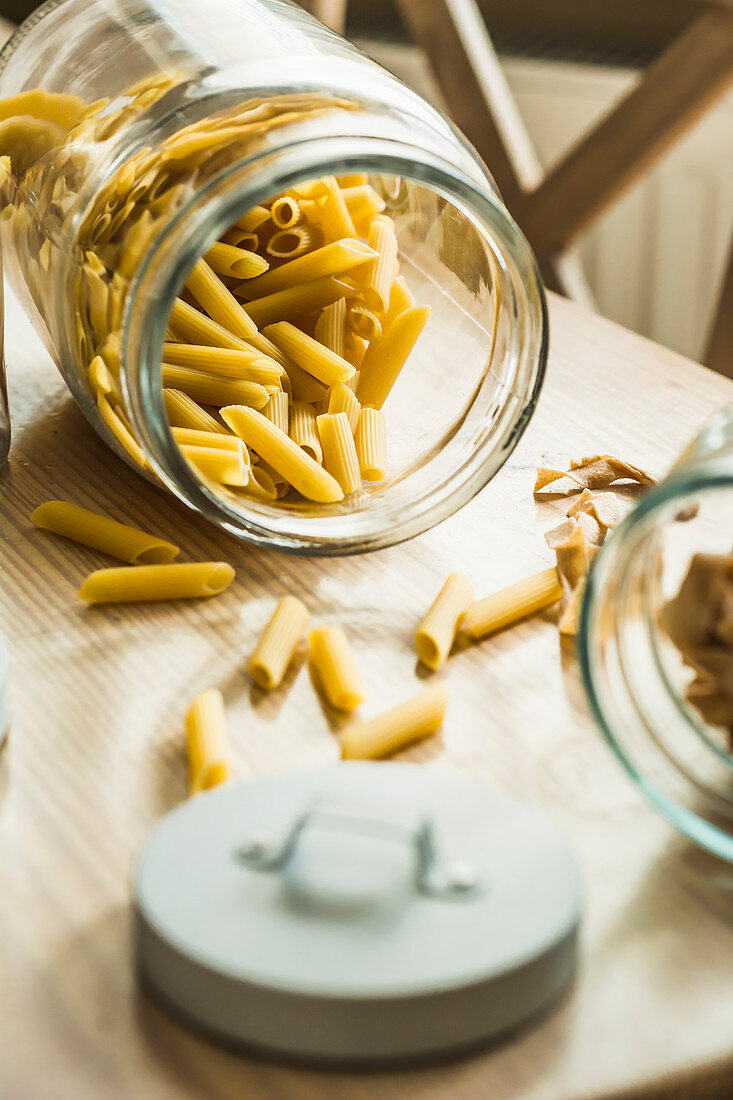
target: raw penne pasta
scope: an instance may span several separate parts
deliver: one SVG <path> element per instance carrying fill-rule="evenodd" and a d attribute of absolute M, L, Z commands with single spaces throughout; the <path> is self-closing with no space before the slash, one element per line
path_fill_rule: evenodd
<path fill-rule="evenodd" d="M 314 335 L 319 342 L 341 357 L 345 358 L 347 298 L 341 298 L 332 304 L 324 308 L 316 322 Z"/>
<path fill-rule="evenodd" d="M 343 493 L 337 481 L 288 436 L 282 432 L 264 416 L 247 407 L 235 406 L 221 409 L 221 414 L 226 423 L 246 444 L 279 473 L 306 499 L 327 503 L 335 502 L 343 498 Z"/>
<path fill-rule="evenodd" d="M 243 381 L 254 381 L 261 385 L 272 385 L 279 386 L 284 368 L 276 361 L 254 349 L 229 349 L 182 343 L 165 342 L 163 346 L 163 358 L 166 363 L 207 372 L 220 377 Z"/>
<path fill-rule="evenodd" d="M 289 360 L 283 377 L 283 388 L 287 389 L 284 380 L 288 378 L 292 395 L 295 400 L 321 406 L 327 399 L 328 390 L 326 386 L 300 367 Z"/>
<path fill-rule="evenodd" d="M 221 236 L 223 242 L 251 252 L 256 252 L 259 246 L 259 241 L 256 233 L 244 231 L 235 227 L 233 227 Z"/>
<path fill-rule="evenodd" d="M 371 263 L 367 269 L 362 288 L 363 298 L 368 308 L 380 312 L 387 311 L 391 288 L 397 275 L 397 262 L 398 248 L 393 221 L 384 215 L 376 215 L 372 221 L 369 230 L 368 243 L 378 255 Z"/>
<path fill-rule="evenodd" d="M 269 269 L 268 261 L 253 251 L 247 251 L 239 247 L 222 242 L 217 242 L 205 253 L 205 260 L 214 272 L 221 276 L 233 278 L 248 279 L 261 275 Z"/>
<path fill-rule="evenodd" d="M 127 454 L 138 465 L 142 467 L 146 465 L 145 456 L 137 441 L 122 420 L 117 409 L 113 408 L 103 393 L 97 393 L 97 408 L 102 419 L 112 434 L 119 442 Z"/>
<path fill-rule="evenodd" d="M 357 233 L 339 185 L 334 177 L 324 177 L 321 182 L 325 187 L 326 191 L 323 197 L 315 199 L 320 210 L 320 225 L 326 241 L 334 241 L 350 237 L 357 238 Z"/>
<path fill-rule="evenodd" d="M 433 671 L 440 667 L 447 659 L 465 615 L 473 600 L 473 587 L 469 579 L 461 573 L 455 572 L 449 575 L 435 600 L 417 628 L 415 637 L 416 651 L 421 662 Z"/>
<path fill-rule="evenodd" d="M 345 633 L 340 626 L 324 626 L 312 630 L 309 635 L 310 664 L 325 695 L 331 705 L 340 711 L 351 712 L 362 703 L 365 697 L 363 683 L 351 648 Z"/>
<path fill-rule="evenodd" d="M 329 391 L 328 414 L 334 414 L 343 412 L 347 416 L 352 433 L 356 431 L 361 409 L 360 403 L 351 389 L 346 383 L 339 383 Z"/>
<path fill-rule="evenodd" d="M 366 185 L 368 182 L 368 178 L 366 174 L 352 174 L 337 177 L 337 181 L 342 190 L 349 187 L 362 186 Z"/>
<path fill-rule="evenodd" d="M 288 322 L 280 322 L 269 326 L 265 330 L 266 336 L 301 368 L 325 385 L 330 386 L 347 381 L 354 374 L 354 368 L 345 360 Z"/>
<path fill-rule="evenodd" d="M 271 396 L 269 402 L 262 410 L 264 415 L 284 433 L 288 435 L 289 427 L 289 404 L 287 394 L 280 392 Z"/>
<path fill-rule="evenodd" d="M 383 320 L 383 329 L 386 329 L 398 315 L 415 306 L 415 300 L 403 276 L 399 276 L 393 283 L 391 288 L 388 308 Z"/>
<path fill-rule="evenodd" d="M 112 603 L 160 601 L 211 597 L 220 593 L 230 584 L 235 575 L 232 566 L 225 562 L 192 563 L 131 566 L 97 570 L 88 576 L 79 591 L 80 598 L 90 603 Z"/>
<path fill-rule="evenodd" d="M 380 341 L 369 346 L 362 362 L 358 396 L 363 406 L 370 406 L 381 409 L 427 322 L 430 310 L 427 306 L 410 308 L 399 315 L 388 329 Z"/>
<path fill-rule="evenodd" d="M 231 434 L 219 434 L 209 431 L 185 428 L 173 427 L 171 429 L 174 438 L 179 445 L 183 445 L 228 451 L 242 454 L 246 463 L 249 464 L 247 450 L 242 440 Z"/>
<path fill-rule="evenodd" d="M 361 488 L 361 477 L 353 434 L 347 414 L 343 412 L 323 414 L 317 417 L 317 424 L 323 455 L 323 466 L 336 480 L 346 495 Z"/>
<path fill-rule="evenodd" d="M 339 275 L 354 268 L 376 259 L 377 255 L 376 251 L 358 239 L 347 239 L 332 243 L 282 265 L 236 288 L 237 292 L 249 299 L 258 299 L 265 296 L 331 275 Z"/>
<path fill-rule="evenodd" d="M 68 502 L 57 500 L 41 504 L 31 515 L 31 520 L 39 527 L 132 564 L 155 564 L 172 562 L 179 552 L 179 548 L 170 542 Z"/>
<path fill-rule="evenodd" d="M 207 446 L 180 444 L 180 449 L 188 461 L 197 468 L 202 475 L 214 481 L 224 485 L 239 487 L 245 487 L 249 480 L 249 464 L 245 461 L 243 452 Z"/>
<path fill-rule="evenodd" d="M 373 342 L 379 340 L 382 334 L 382 326 L 380 320 L 374 312 L 357 302 L 351 302 L 348 307 L 346 322 L 348 329 L 368 342 Z"/>
<path fill-rule="evenodd" d="M 304 604 L 294 596 L 288 595 L 280 600 L 256 647 L 249 664 L 250 673 L 256 684 L 264 690 L 271 690 L 280 685 L 291 661 L 308 625 L 309 613 Z"/>
<path fill-rule="evenodd" d="M 478 640 L 507 627 L 557 602 L 562 597 L 562 589 L 556 568 L 552 567 L 544 570 L 474 603 L 468 609 L 461 625 L 461 632 L 474 640 Z"/>
<path fill-rule="evenodd" d="M 293 259 L 301 256 L 314 249 L 319 238 L 311 226 L 301 225 L 285 230 L 280 230 L 272 235 L 265 246 L 266 253 L 274 259 Z"/>
<path fill-rule="evenodd" d="M 364 236 L 368 235 L 368 226 L 375 215 L 381 213 L 385 208 L 385 202 L 371 186 L 362 184 L 342 188 L 342 194 L 356 229 Z"/>
<path fill-rule="evenodd" d="M 178 298 L 174 304 L 169 322 L 176 336 L 197 345 L 207 345 L 244 351 L 251 350 L 251 345 L 236 336 L 223 326 L 207 317 L 192 305 Z"/>
<path fill-rule="evenodd" d="M 331 275 L 276 292 L 246 303 L 246 311 L 256 325 L 263 328 L 276 322 L 316 310 L 328 305 L 342 297 L 353 293 L 348 286 Z"/>
<path fill-rule="evenodd" d="M 318 433 L 316 413 L 312 405 L 304 402 L 296 402 L 291 406 L 290 415 L 289 433 L 291 438 L 297 444 L 318 463 L 322 463 L 322 450 Z"/>
<path fill-rule="evenodd" d="M 369 758 L 380 758 L 391 755 L 418 741 L 431 736 L 438 732 L 443 722 L 447 705 L 447 689 L 442 685 L 435 685 L 428 688 L 420 694 L 386 713 L 369 721 L 348 727 L 342 735 L 340 741 L 342 758 L 346 759 Z"/>
<path fill-rule="evenodd" d="M 346 344 L 344 358 L 359 371 L 369 346 L 368 342 L 361 337 L 350 331 L 346 335 Z M 347 384 L 354 388 L 352 379 Z"/>
<path fill-rule="evenodd" d="M 357 457 L 362 478 L 368 481 L 382 480 L 386 473 L 387 442 L 385 417 L 381 410 L 367 407 L 361 410 L 355 433 L 355 441 Z"/>
<path fill-rule="evenodd" d="M 285 195 L 277 198 L 272 204 L 270 208 L 270 216 L 274 224 L 280 229 L 289 229 L 296 225 L 302 217 L 298 202 L 294 197 Z"/>
<path fill-rule="evenodd" d="M 164 402 L 169 422 L 174 428 L 199 430 L 208 433 L 216 433 L 227 435 L 227 429 L 212 416 L 198 405 L 189 395 L 172 388 L 165 388 L 163 392 Z"/>
<path fill-rule="evenodd" d="M 257 326 L 219 277 L 204 260 L 200 259 L 194 266 L 185 282 L 187 287 L 210 317 L 240 339 L 252 341 L 256 347 Z"/>
<path fill-rule="evenodd" d="M 259 460 L 256 467 L 258 476 L 268 478 L 267 485 L 271 484 L 274 491 L 276 499 L 280 499 L 287 495 L 291 488 L 287 480 L 276 470 L 271 466 L 265 462 Z"/>
<path fill-rule="evenodd" d="M 229 777 L 228 748 L 223 700 L 219 691 L 211 690 L 196 696 L 186 715 L 185 727 L 189 774 L 189 794 L 193 795 L 216 786 L 226 781 Z"/>
<path fill-rule="evenodd" d="M 270 502 L 274 501 L 278 499 L 278 491 L 276 483 L 268 471 L 262 468 L 261 464 L 251 466 L 249 481 L 247 487 L 248 494 L 258 499 Z"/>
<path fill-rule="evenodd" d="M 205 404 L 217 406 L 234 404 L 249 405 L 254 408 L 261 409 L 268 403 L 270 396 L 264 386 L 256 383 L 227 379 L 205 372 L 163 363 L 162 368 L 163 386 L 183 391 L 196 401 Z"/>
<path fill-rule="evenodd" d="M 246 232 L 251 232 L 255 230 L 269 219 L 271 213 L 265 206 L 259 205 L 252 208 L 235 222 L 236 227 Z"/>
<path fill-rule="evenodd" d="M 89 381 L 95 394 L 102 394 L 109 397 L 119 405 L 122 400 L 121 393 L 118 382 L 111 373 L 102 357 L 98 354 L 92 361 L 89 367 L 88 376 Z"/>

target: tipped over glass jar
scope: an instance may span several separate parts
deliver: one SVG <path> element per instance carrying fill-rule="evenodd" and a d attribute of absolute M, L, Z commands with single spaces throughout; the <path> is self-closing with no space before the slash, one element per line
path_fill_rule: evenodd
<path fill-rule="evenodd" d="M 532 415 L 542 382 L 547 350 L 546 306 L 534 259 L 474 151 L 439 113 L 350 45 L 284 0 L 214 0 L 203 6 L 195 0 L 51 0 L 22 25 L 0 55 L 0 150 L 3 241 L 8 279 L 40 327 L 70 390 L 95 428 L 120 455 L 217 525 L 253 544 L 329 555 L 378 548 L 417 534 L 451 514 L 484 486 L 508 457 Z M 262 420 L 293 440 L 298 453 L 282 459 L 283 441 Z M 292 462 L 321 485 L 294 477 Z M 217 446 L 196 432 L 223 436 Z"/>

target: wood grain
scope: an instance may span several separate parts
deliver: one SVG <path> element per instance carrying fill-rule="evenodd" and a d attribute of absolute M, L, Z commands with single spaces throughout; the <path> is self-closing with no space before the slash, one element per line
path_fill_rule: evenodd
<path fill-rule="evenodd" d="M 519 450 L 492 484 L 457 516 L 411 543 L 365 557 L 325 561 L 249 550 L 209 528 L 115 459 L 86 425 L 16 306 L 9 304 L 7 341 L 14 433 L 10 464 L 0 476 L 0 623 L 11 645 L 13 726 L 0 760 L 0 981 L 0 1078 L 3 1100 L 171 1100 L 175 1098 L 313 1100 L 489 1100 L 596 1100 L 621 1095 L 677 1096 L 676 1082 L 685 1080 L 690 1095 L 723 1096 L 732 1071 L 730 993 L 733 976 L 733 871 L 687 846 L 649 809 L 619 770 L 588 718 L 572 655 L 562 650 L 550 619 L 528 622 L 452 658 L 446 670 L 451 700 L 443 737 L 415 748 L 407 758 L 465 768 L 544 807 L 571 838 L 588 882 L 581 965 L 575 988 L 555 1013 L 491 1051 L 447 1066 L 371 1076 L 295 1070 L 225 1052 L 184 1029 L 138 991 L 131 964 L 128 877 L 137 851 L 150 827 L 186 793 L 181 719 L 194 692 L 218 686 L 227 701 L 236 776 L 336 759 L 335 717 L 323 710 L 301 663 L 269 698 L 252 687 L 245 663 L 279 596 L 304 593 L 317 620 L 346 625 L 368 686 L 366 717 L 412 694 L 418 682 L 410 635 L 450 569 L 468 572 L 479 596 L 542 567 L 551 560 L 541 534 L 559 515 L 559 505 L 533 502 L 534 466 L 604 449 L 661 472 L 710 413 L 733 397 L 732 383 L 555 298 L 551 363 L 541 406 Z M 220 598 L 194 605 L 83 608 L 75 595 L 81 578 L 103 558 L 31 527 L 32 507 L 52 497 L 67 497 L 180 541 L 186 558 L 227 558 L 237 566 L 237 580 Z"/>

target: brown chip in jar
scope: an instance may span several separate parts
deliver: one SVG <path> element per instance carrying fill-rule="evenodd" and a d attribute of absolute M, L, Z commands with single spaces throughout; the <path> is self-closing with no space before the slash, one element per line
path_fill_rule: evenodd
<path fill-rule="evenodd" d="M 618 481 L 632 481 L 644 486 L 654 485 L 656 479 L 646 472 L 611 455 L 594 455 L 572 461 L 568 470 L 538 467 L 533 493 L 537 494 L 555 482 L 567 478 L 577 486 L 584 489 L 599 489 L 606 488 Z"/>

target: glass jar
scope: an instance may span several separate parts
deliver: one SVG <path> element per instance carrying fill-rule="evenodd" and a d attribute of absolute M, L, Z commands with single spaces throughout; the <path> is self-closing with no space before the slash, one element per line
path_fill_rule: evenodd
<path fill-rule="evenodd" d="M 603 546 L 590 573 L 581 618 L 578 653 L 592 711 L 613 752 L 647 798 L 687 837 L 719 856 L 733 861 L 733 734 L 727 710 L 733 711 L 733 646 L 721 643 L 712 627 L 706 625 L 716 597 L 698 568 L 699 561 L 717 562 L 733 553 L 733 411 L 733 407 L 716 415 L 680 458 L 666 479 L 642 497 L 639 503 Z M 680 642 L 680 623 L 670 618 L 670 608 L 677 607 L 684 582 L 691 597 L 684 607 L 687 641 Z M 722 695 L 711 693 L 710 668 L 721 674 Z M 733 572 L 725 567 L 729 585 L 733 584 Z M 697 555 L 716 555 L 702 560 Z"/>
<path fill-rule="evenodd" d="M 542 287 L 530 249 L 504 207 L 485 166 L 447 120 L 385 71 L 297 7 L 282 0 L 175 0 L 50 0 L 22 25 L 0 55 L 0 99 L 43 91 L 58 97 L 51 120 L 33 120 L 32 140 L 23 140 L 3 186 L 3 232 L 8 278 L 41 329 L 70 390 L 94 427 L 116 451 L 208 519 L 249 542 L 280 549 L 329 554 L 375 549 L 415 535 L 453 513 L 485 485 L 509 456 L 532 415 L 541 388 L 547 349 L 547 318 Z M 432 307 L 428 326 L 390 400 L 390 458 L 387 478 L 337 504 L 267 502 L 217 490 L 184 459 L 167 424 L 161 388 L 161 353 L 171 307 L 193 264 L 242 213 L 289 187 L 317 177 L 364 173 L 378 186 L 396 227 L 401 267 L 416 298 Z M 94 325 L 95 296 L 100 286 L 88 253 L 140 194 L 153 215 L 120 260 L 125 272 L 102 275 L 106 340 Z M 89 381 L 88 368 L 101 343 L 106 363 L 113 359 L 119 388 L 116 420 Z M 244 106 L 271 119 L 251 137 L 227 127 L 227 119 Z M 59 142 L 52 134 L 67 109 L 76 127 Z M 202 131 L 209 142 L 205 156 L 194 151 Z M 124 180 L 125 207 L 114 206 Z M 163 158 L 165 172 L 145 177 Z M 46 111 L 33 100 L 28 113 Z M 175 158 L 184 147 L 191 162 Z"/>

